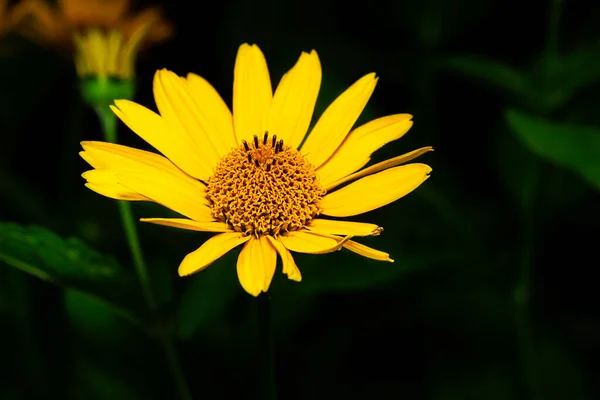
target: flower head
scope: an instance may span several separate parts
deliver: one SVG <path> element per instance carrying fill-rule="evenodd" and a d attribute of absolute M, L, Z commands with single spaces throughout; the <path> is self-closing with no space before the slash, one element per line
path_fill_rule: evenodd
<path fill-rule="evenodd" d="M 130 0 L 58 0 L 58 8 L 53 7 L 44 0 L 23 0 L 11 11 L 11 25 L 33 39 L 47 45 L 60 49 L 74 52 L 77 71 L 80 77 L 89 77 L 129 79 L 133 76 L 133 67 L 137 53 L 142 48 L 163 41 L 172 35 L 172 27 L 163 18 L 159 8 L 148 8 L 134 15 L 128 15 Z"/>
<path fill-rule="evenodd" d="M 367 167 L 372 153 L 387 143 L 403 136 L 412 127 L 411 114 L 396 114 L 377 119 L 351 130 L 374 90 L 377 80 L 374 74 L 364 76 L 347 89 L 327 108 L 307 136 L 321 82 L 321 65 L 316 52 L 302 53 L 294 67 L 284 75 L 273 94 L 268 68 L 262 52 L 256 45 L 243 44 L 239 49 L 235 63 L 232 113 L 213 87 L 195 73 L 183 78 L 167 70 L 157 71 L 154 81 L 154 95 L 160 115 L 131 101 L 117 100 L 111 108 L 124 123 L 163 155 L 109 143 L 83 142 L 81 155 L 94 169 L 83 174 L 89 188 L 105 196 L 121 200 L 153 201 L 182 214 L 183 218 L 148 218 L 141 221 L 185 229 L 218 233 L 185 257 L 179 267 L 179 275 L 186 276 L 200 271 L 233 248 L 243 244 L 237 263 L 238 277 L 243 288 L 254 296 L 267 291 L 275 271 L 277 255 L 281 258 L 284 272 L 292 280 L 301 281 L 301 274 L 290 252 L 321 254 L 344 248 L 369 258 L 392 262 L 388 254 L 353 241 L 354 237 L 380 235 L 382 228 L 374 224 L 325 218 L 354 216 L 384 206 L 411 192 L 429 177 L 431 167 L 419 163 L 403 164 L 432 149 L 428 147 Z"/>

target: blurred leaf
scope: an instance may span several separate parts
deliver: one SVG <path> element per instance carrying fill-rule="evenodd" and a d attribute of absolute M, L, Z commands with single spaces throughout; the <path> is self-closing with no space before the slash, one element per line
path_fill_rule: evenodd
<path fill-rule="evenodd" d="M 103 302 L 93 296 L 74 290 L 66 290 L 64 293 L 64 303 L 65 311 L 69 320 L 70 328 L 77 336 L 77 341 L 88 339 L 88 343 L 93 343 L 96 349 L 101 348 L 110 349 L 123 356 L 127 350 L 131 352 L 133 346 L 141 344 L 139 338 L 139 330 L 126 321 L 117 313 Z"/>
<path fill-rule="evenodd" d="M 537 203 L 537 214 L 551 216 L 564 207 L 574 203 L 582 198 L 589 191 L 589 187 L 572 171 L 549 164 L 540 165 L 542 163 L 538 156 L 527 150 L 520 141 L 505 129 L 496 135 L 495 154 L 495 160 L 500 178 L 505 187 L 516 206 L 520 206 L 525 188 L 528 182 L 528 174 L 524 172 L 536 169 L 542 169 L 537 186 L 537 196 L 544 200 Z M 563 189 L 557 192 L 557 186 Z"/>
<path fill-rule="evenodd" d="M 81 356 L 77 356 L 74 364 L 73 375 L 69 389 L 72 398 L 77 399 L 102 400 L 111 399 L 111 400 L 146 399 L 151 399 L 156 398 L 149 393 L 145 386 L 132 384 L 127 378 L 117 371 L 97 365 Z"/>
<path fill-rule="evenodd" d="M 600 189 L 600 128 L 568 125 L 550 122 L 510 108 L 506 114 L 506 120 L 513 131 L 525 146 L 538 155 L 557 164 L 568 168 L 580 174 L 592 184 L 596 189 Z"/>
<path fill-rule="evenodd" d="M 535 88 L 531 86 L 530 81 L 527 76 L 520 71 L 499 61 L 481 58 L 474 56 L 457 56 L 446 60 L 444 66 L 449 69 L 460 73 L 468 77 L 503 91 L 520 101 L 524 101 L 535 104 L 536 94 Z"/>
<path fill-rule="evenodd" d="M 79 290 L 95 296 L 116 308 L 127 317 L 139 316 L 145 308 L 142 302 L 143 298 L 133 274 L 123 268 L 112 258 L 98 253 L 76 238 L 69 238 L 65 239 L 42 227 L 32 226 L 25 227 L 12 223 L 0 223 L 0 261 L 46 281 L 59 285 Z"/>
<path fill-rule="evenodd" d="M 226 314 L 232 302 L 239 292 L 239 284 L 235 268 L 237 256 L 236 252 L 229 252 L 214 263 L 210 267 L 187 279 L 189 283 L 180 300 L 177 317 L 177 332 L 179 337 L 184 340 L 191 339 L 197 332 L 206 328 L 221 314 Z"/>
<path fill-rule="evenodd" d="M 490 2 L 483 3 L 466 0 L 457 0 L 450 2 L 442 0 L 411 0 L 407 1 L 390 3 L 397 6 L 397 12 L 389 13 L 388 18 L 395 23 L 401 17 L 402 23 L 416 37 L 420 47 L 435 47 L 468 29 L 471 25 L 480 21 L 484 14 L 491 12 Z"/>
<path fill-rule="evenodd" d="M 587 86 L 592 86 L 600 81 L 600 45 L 594 42 L 593 44 L 582 47 L 558 58 L 554 66 L 550 66 L 550 84 L 553 90 L 552 95 L 553 99 L 558 106 L 563 104 L 579 91 L 583 90 Z"/>

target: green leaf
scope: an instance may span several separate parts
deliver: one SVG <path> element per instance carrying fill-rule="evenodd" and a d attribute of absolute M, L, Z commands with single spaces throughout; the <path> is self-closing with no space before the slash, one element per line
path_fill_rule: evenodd
<path fill-rule="evenodd" d="M 589 192 L 589 186 L 572 171 L 544 162 L 535 154 L 530 151 L 505 127 L 495 135 L 496 141 L 494 146 L 496 167 L 501 180 L 508 193 L 517 207 L 522 205 L 524 193 L 528 191 L 527 185 L 531 183 L 530 172 L 537 171 L 536 196 L 544 200 L 536 203 L 537 213 L 543 216 L 552 217 L 563 208 L 576 202 Z M 556 191 L 556 187 L 561 187 L 562 191 Z"/>
<path fill-rule="evenodd" d="M 0 227 L 0 261 L 46 281 L 62 286 L 79 290 L 95 296 L 117 309 L 124 315 L 131 318 L 135 315 L 139 316 L 146 309 L 143 305 L 143 297 L 133 274 L 123 268 L 112 258 L 101 254 L 90 248 L 83 242 L 75 238 L 69 238 L 65 239 L 44 228 L 35 226 L 21 226 L 17 224 L 1 222 Z"/>
<path fill-rule="evenodd" d="M 241 292 L 235 267 L 238 252 L 232 250 L 214 263 L 208 268 L 191 277 L 184 278 L 189 282 L 180 300 L 177 317 L 177 331 L 178 337 L 184 340 L 191 339 L 194 335 L 208 327 L 219 315 L 227 313 L 235 296 Z"/>
<path fill-rule="evenodd" d="M 594 43 L 590 45 L 584 46 L 561 57 L 557 60 L 555 68 L 552 68 L 551 83 L 556 92 L 557 99 L 561 104 L 572 97 L 573 95 L 587 87 L 600 82 L 600 44 Z"/>
<path fill-rule="evenodd" d="M 536 154 L 558 165 L 571 169 L 582 176 L 597 189 L 600 189 L 600 128 L 569 125 L 551 122 L 510 108 L 506 113 L 506 120 L 519 140 L 530 150 Z"/>
<path fill-rule="evenodd" d="M 470 78 L 478 81 L 500 90 L 521 101 L 533 104 L 536 104 L 536 93 L 535 88 L 531 86 L 530 81 L 526 75 L 510 66 L 498 61 L 471 56 L 460 56 L 447 59 L 443 65 L 448 69 L 458 72 Z"/>

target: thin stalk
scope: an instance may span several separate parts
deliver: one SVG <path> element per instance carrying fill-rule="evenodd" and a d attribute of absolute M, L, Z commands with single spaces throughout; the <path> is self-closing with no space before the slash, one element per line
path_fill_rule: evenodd
<path fill-rule="evenodd" d="M 146 300 L 151 311 L 156 311 L 156 303 L 150 283 L 146 265 L 141 248 L 135 221 L 130 202 L 124 201 L 118 201 L 119 210 L 125 233 L 139 280 Z M 117 143 L 117 120 L 115 115 L 106 107 L 98 107 L 96 110 L 101 120 L 105 138 L 108 142 Z"/>
<path fill-rule="evenodd" d="M 135 267 L 138 278 L 142 287 L 144 296 L 150 310 L 153 314 L 157 313 L 157 303 L 151 286 L 147 267 L 143 255 L 137 230 L 135 221 L 130 203 L 126 201 L 119 201 L 118 203 L 121 218 Z M 183 400 L 192 400 L 191 394 L 182 369 L 174 344 L 163 329 L 159 329 L 158 338 L 168 364 L 168 367 L 174 379 L 179 396 Z M 107 107 L 97 106 L 96 111 L 101 121 L 105 138 L 108 142 L 117 143 L 117 120 L 115 114 Z"/>
<path fill-rule="evenodd" d="M 275 373 L 274 350 L 274 344 L 271 325 L 271 312 L 270 299 L 269 295 L 265 293 L 258 296 L 257 301 L 257 317 L 258 333 L 260 356 L 263 367 L 264 381 L 264 398 L 268 400 L 277 400 L 277 395 Z"/>

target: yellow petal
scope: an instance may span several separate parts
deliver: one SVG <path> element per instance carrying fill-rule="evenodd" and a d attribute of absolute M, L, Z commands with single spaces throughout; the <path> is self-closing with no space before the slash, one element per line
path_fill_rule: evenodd
<path fill-rule="evenodd" d="M 114 199 L 118 200 L 135 201 L 148 201 L 150 200 L 138 194 L 133 192 L 126 188 L 121 189 L 118 187 L 110 185 L 94 184 L 86 183 L 85 186 L 97 193 L 104 196 Z"/>
<path fill-rule="evenodd" d="M 362 244 L 350 240 L 344 244 L 343 247 L 362 256 L 372 259 L 382 261 L 395 262 L 389 256 L 389 254 L 366 246 Z"/>
<path fill-rule="evenodd" d="M 216 260 L 237 246 L 244 243 L 250 239 L 250 236 L 243 236 L 243 234 L 235 232 L 231 233 L 220 233 L 212 237 L 205 242 L 196 250 L 186 256 L 179 266 L 178 272 L 180 276 L 186 276 L 203 270 Z"/>
<path fill-rule="evenodd" d="M 123 32 L 126 37 L 132 37 L 140 30 L 147 30 L 143 43 L 144 47 L 161 42 L 173 36 L 174 32 L 174 26 L 166 20 L 160 7 L 153 6 L 138 11 L 133 15 L 126 19 L 122 20 L 119 29 Z"/>
<path fill-rule="evenodd" d="M 176 182 L 164 179 L 161 179 L 157 176 L 150 176 L 146 178 L 130 175 L 117 175 L 118 182 L 122 185 L 150 199 L 155 202 L 196 221 L 213 221 L 213 217 L 210 208 L 204 204 L 206 200 L 202 192 L 192 190 L 191 186 L 183 186 Z"/>
<path fill-rule="evenodd" d="M 114 113 L 133 131 L 143 139 L 167 157 L 180 168 L 190 175 L 198 179 L 205 181 L 212 175 L 212 167 L 207 161 L 202 158 L 202 154 L 195 150 L 193 144 L 179 126 L 170 124 L 162 117 L 150 110 L 138 104 L 128 100 L 115 100 L 115 106 L 110 106 Z"/>
<path fill-rule="evenodd" d="M 279 241 L 268 235 L 267 237 L 271 244 L 276 250 L 282 260 L 283 268 L 283 273 L 287 275 L 289 279 L 300 282 L 302 278 L 300 271 L 297 266 L 292 255 L 286 247 Z"/>
<path fill-rule="evenodd" d="M 240 253 L 237 263 L 237 268 L 238 278 L 243 288 L 250 294 L 257 297 L 261 292 L 267 292 L 275 272 L 276 264 L 276 251 L 265 236 L 259 236 L 259 238 L 252 237 L 245 245 Z"/>
<path fill-rule="evenodd" d="M 275 92 L 267 126 L 268 133 L 276 135 L 278 139 L 283 139 L 284 143 L 294 148 L 298 148 L 307 132 L 311 120 L 318 95 L 322 76 L 320 62 L 317 53 L 313 50 L 310 54 L 303 52 L 294 67 L 283 76 Z"/>
<path fill-rule="evenodd" d="M 52 7 L 46 0 L 31 0 L 17 2 L 13 7 L 8 15 L 6 20 L 2 22 L 12 29 L 17 29 L 34 40 L 38 40 L 46 44 L 59 45 L 63 45 L 65 40 L 68 40 L 71 32 L 68 28 L 68 23 L 62 14 L 55 11 L 55 7 Z"/>
<path fill-rule="evenodd" d="M 124 0 L 98 1 L 72 0 L 58 0 L 59 7 L 66 18 L 73 26 L 111 26 L 117 23 L 127 11 L 130 5 L 130 1 Z"/>
<path fill-rule="evenodd" d="M 240 146 L 236 140 L 233 125 L 233 117 L 228 107 L 218 93 L 210 83 L 198 75 L 189 72 L 186 80 L 189 92 L 195 102 L 198 109 L 206 117 L 207 125 L 206 129 L 210 134 L 220 138 L 222 143 L 221 151 L 228 152 L 234 147 Z"/>
<path fill-rule="evenodd" d="M 119 184 L 117 179 L 113 172 L 105 170 L 91 170 L 83 173 L 82 176 L 88 182 L 84 185 L 97 193 L 98 193 L 107 197 L 119 200 L 140 201 L 149 201 L 149 199 Z"/>
<path fill-rule="evenodd" d="M 242 44 L 239 48 L 236 59 L 234 73 L 233 100 L 233 117 L 235 133 L 239 144 L 243 140 L 251 142 L 254 135 L 260 136 L 264 134 L 272 101 L 272 88 L 267 65 L 263 54 L 257 45 Z"/>
<path fill-rule="evenodd" d="M 370 161 L 371 154 L 386 144 L 401 137 L 409 130 L 413 123 L 411 114 L 397 114 L 376 119 L 365 124 L 353 130 L 345 139 L 337 150 L 317 171 L 322 185 L 325 186 L 360 169 Z"/>
<path fill-rule="evenodd" d="M 340 221 L 319 218 L 311 220 L 306 229 L 316 233 L 349 236 L 378 236 L 384 229 L 374 224 L 348 221 Z"/>
<path fill-rule="evenodd" d="M 172 124 L 181 126 L 195 145 L 195 149 L 213 169 L 221 157 L 231 151 L 232 143 L 224 141 L 222 137 L 214 129 L 212 123 L 213 115 L 210 114 L 210 106 L 206 103 L 214 98 L 201 98 L 199 104 L 190 93 L 186 79 L 181 77 L 170 71 L 164 69 L 159 71 L 155 74 L 154 85 L 154 91 L 157 105 L 162 116 Z"/>
<path fill-rule="evenodd" d="M 364 213 L 388 204 L 402 197 L 415 189 L 428 178 L 432 168 L 424 164 L 415 163 L 402 166 L 395 167 L 361 179 L 325 196 L 320 203 L 324 215 L 339 217 L 346 217 Z"/>
<path fill-rule="evenodd" d="M 279 239 L 284 246 L 288 249 L 295 252 L 314 254 L 323 254 L 335 251 L 340 249 L 343 243 L 341 245 L 341 238 L 328 237 L 314 233 L 312 233 L 305 231 L 295 231 L 287 233 L 285 236 L 280 236 Z"/>
<path fill-rule="evenodd" d="M 187 219 L 175 218 L 141 218 L 140 221 L 166 226 L 189 230 L 209 232 L 232 232 L 228 225 L 222 222 L 212 221 L 196 221 Z"/>
<path fill-rule="evenodd" d="M 302 147 L 302 151 L 315 168 L 319 167 L 335 152 L 346 136 L 362 112 L 375 88 L 378 79 L 373 72 L 361 78 L 351 86 L 334 101 L 325 111 L 309 135 Z"/>
<path fill-rule="evenodd" d="M 346 176 L 331 183 L 324 185 L 324 189 L 329 192 L 334 188 L 348 182 L 359 179 L 366 176 L 400 165 L 419 157 L 421 155 L 433 150 L 433 147 L 428 146 L 410 152 L 378 163 Z"/>
<path fill-rule="evenodd" d="M 197 194 L 196 198 L 200 204 L 208 204 L 205 194 L 205 185 L 186 174 L 166 158 L 154 153 L 125 146 L 111 143 L 91 141 L 85 141 L 80 143 L 85 150 L 79 154 L 94 168 L 107 171 L 104 176 L 108 180 L 108 173 L 137 176 L 158 180 L 165 180 Z"/>

